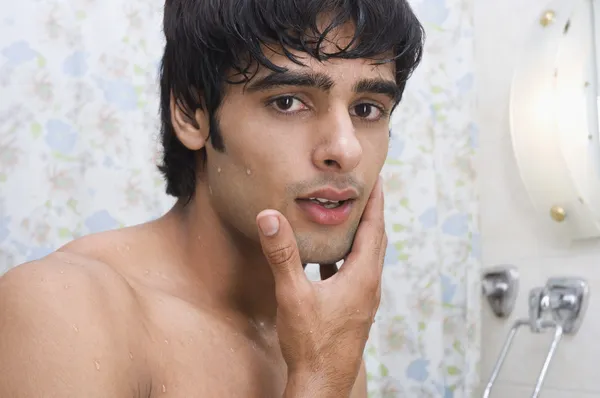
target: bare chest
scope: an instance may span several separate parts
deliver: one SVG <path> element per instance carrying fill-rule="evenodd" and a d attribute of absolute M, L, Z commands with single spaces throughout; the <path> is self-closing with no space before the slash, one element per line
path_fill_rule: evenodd
<path fill-rule="evenodd" d="M 227 397 L 260 398 L 281 397 L 285 388 L 286 376 L 286 366 L 281 356 L 276 336 L 237 328 L 227 322 L 184 322 L 180 320 L 162 328 L 149 339 L 148 353 L 151 353 L 150 368 L 152 383 L 151 398 L 216 398 Z"/>
<path fill-rule="evenodd" d="M 259 398 L 282 397 L 285 384 L 285 372 L 273 365 L 266 362 L 259 357 L 246 357 L 230 355 L 225 353 L 211 357 L 204 357 L 203 360 L 181 357 L 174 360 L 166 360 L 163 364 L 162 369 L 153 377 L 151 397 L 188 398 L 198 397 L 207 398 L 213 397 L 218 398 L 224 397 Z"/>

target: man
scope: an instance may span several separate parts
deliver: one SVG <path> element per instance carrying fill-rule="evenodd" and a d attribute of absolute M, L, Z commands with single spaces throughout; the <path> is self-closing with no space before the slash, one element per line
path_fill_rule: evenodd
<path fill-rule="evenodd" d="M 386 242 L 383 218 L 383 196 L 379 174 L 387 154 L 390 114 L 400 100 L 406 81 L 421 58 L 423 32 L 405 0 L 166 0 L 164 23 L 166 42 L 161 75 L 162 140 L 164 147 L 163 171 L 169 193 L 180 199 L 170 212 L 158 220 L 139 226 L 83 237 L 41 260 L 18 266 L 0 279 L 0 397 L 182 397 L 366 397 L 366 382 L 361 357 L 379 300 L 379 287 Z M 302 270 L 305 263 L 320 263 L 322 282 L 309 282 Z M 344 259 L 340 270 L 334 265 Z"/>

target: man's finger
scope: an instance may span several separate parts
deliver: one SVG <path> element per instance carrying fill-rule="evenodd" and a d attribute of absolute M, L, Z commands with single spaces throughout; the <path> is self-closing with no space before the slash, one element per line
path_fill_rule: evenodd
<path fill-rule="evenodd" d="M 294 234 L 290 225 L 286 218 L 279 212 L 272 210 L 265 210 L 258 214 L 256 220 L 258 227 L 262 249 L 274 276 L 277 289 L 291 289 L 295 286 L 305 283 L 309 283 L 304 271 L 300 258 Z"/>
<path fill-rule="evenodd" d="M 328 279 L 337 273 L 338 271 L 337 265 L 334 263 L 332 264 L 320 264 L 320 272 L 321 280 L 323 281 Z"/>
<path fill-rule="evenodd" d="M 359 273 L 363 275 L 379 271 L 379 262 L 385 250 L 385 235 L 384 208 L 382 182 L 380 177 L 372 192 L 364 212 L 356 234 L 352 248 L 343 265 L 340 269 L 340 273 L 351 273 L 356 268 Z"/>

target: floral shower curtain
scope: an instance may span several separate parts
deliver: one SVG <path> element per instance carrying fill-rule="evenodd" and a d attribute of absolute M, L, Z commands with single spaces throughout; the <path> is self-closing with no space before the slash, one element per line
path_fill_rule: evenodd
<path fill-rule="evenodd" d="M 154 165 L 157 159 L 157 68 L 162 47 L 161 26 L 162 1 L 151 0 L 23 0 L 3 3 L 0 14 L 0 273 L 23 262 L 41 257 L 70 240 L 86 234 L 143 222 L 161 215 L 174 202 L 163 193 L 163 183 Z M 386 258 L 382 304 L 366 351 L 370 397 L 451 398 L 471 397 L 476 386 L 479 355 L 479 258 L 478 211 L 472 162 L 477 145 L 477 131 L 473 122 L 474 82 L 472 0 L 413 0 L 412 5 L 424 24 L 428 35 L 424 62 L 410 83 L 404 101 L 394 116 L 389 160 L 384 170 L 389 246 Z"/>

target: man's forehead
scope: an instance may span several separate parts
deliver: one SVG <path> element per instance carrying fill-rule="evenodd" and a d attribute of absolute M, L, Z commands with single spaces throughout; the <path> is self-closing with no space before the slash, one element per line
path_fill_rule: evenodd
<path fill-rule="evenodd" d="M 391 61 L 384 61 L 393 57 L 392 53 L 366 59 L 351 59 L 331 57 L 325 60 L 319 60 L 306 53 L 295 51 L 289 51 L 302 65 L 293 61 L 285 54 L 276 52 L 272 49 L 269 49 L 264 53 L 268 60 L 276 66 L 286 70 L 286 72 L 274 72 L 272 68 L 264 65 L 256 65 L 250 80 L 259 79 L 274 73 L 290 73 L 303 74 L 316 73 L 327 76 L 333 81 L 340 84 L 344 81 L 350 84 L 358 80 L 369 78 L 377 78 L 395 80 L 395 63 Z"/>

